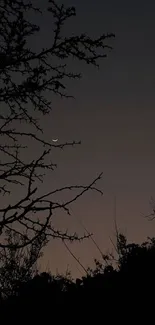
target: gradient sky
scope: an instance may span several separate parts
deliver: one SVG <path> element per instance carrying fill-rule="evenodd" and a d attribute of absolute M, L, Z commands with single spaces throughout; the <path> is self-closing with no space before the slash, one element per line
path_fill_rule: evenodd
<path fill-rule="evenodd" d="M 72 231 L 76 231 L 82 234 L 83 230 L 77 218 L 81 219 L 90 232 L 94 232 L 94 237 L 104 253 L 112 247 L 109 236 L 114 239 L 114 198 L 116 194 L 116 207 L 118 227 L 126 234 L 129 240 L 140 242 L 155 234 L 155 221 L 149 222 L 142 215 L 148 214 L 151 210 L 149 203 L 150 197 L 155 195 L 155 129 L 154 125 L 155 117 L 155 43 L 154 39 L 155 23 L 155 1 L 133 0 L 129 1 L 103 0 L 90 1 L 80 0 L 64 0 L 64 4 L 76 6 L 77 12 L 77 17 L 72 19 L 68 25 L 66 31 L 85 32 L 93 36 L 97 36 L 104 32 L 112 32 L 116 34 L 115 40 L 111 42 L 114 48 L 109 54 L 108 58 L 103 60 L 100 65 L 100 70 L 91 67 L 78 64 L 73 65 L 73 70 L 82 72 L 83 78 L 79 81 L 68 83 L 68 91 L 75 96 L 75 100 L 66 100 L 54 99 L 52 115 L 46 121 L 46 132 L 49 137 L 58 137 L 61 142 L 76 140 L 82 140 L 81 146 L 74 148 L 68 148 L 62 152 L 57 153 L 54 159 L 58 164 L 58 168 L 51 178 L 46 178 L 44 185 L 47 190 L 51 185 L 57 187 L 70 184 L 88 183 L 103 171 L 103 177 L 98 186 L 104 191 L 104 197 L 94 193 L 88 193 L 71 206 L 73 213 L 71 217 L 61 214 L 55 215 L 54 224 L 62 229 L 68 228 Z M 46 249 L 41 265 L 43 269 L 50 268 L 53 272 L 57 271 L 64 272 L 68 267 L 72 272 L 73 276 L 80 276 L 79 266 L 60 241 L 52 240 Z M 80 244 L 75 243 L 69 246 L 85 267 L 93 265 L 93 258 L 100 258 L 99 252 L 89 239 Z M 36 41 L 35 46 L 44 44 L 51 37 L 47 18 L 41 20 L 42 34 Z"/>

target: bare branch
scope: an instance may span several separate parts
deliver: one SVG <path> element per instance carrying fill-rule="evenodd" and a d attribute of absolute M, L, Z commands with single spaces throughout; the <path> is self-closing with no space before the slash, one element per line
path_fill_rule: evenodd
<path fill-rule="evenodd" d="M 1 0 L 0 7 L 0 103 L 1 107 L 0 114 L 0 193 L 1 197 L 0 218 L 0 249 L 20 249 L 24 247 L 28 247 L 43 237 L 48 241 L 49 237 L 65 240 L 80 240 L 89 236 L 87 235 L 79 236 L 75 233 L 70 235 L 68 231 L 62 232 L 53 227 L 52 218 L 57 208 L 70 215 L 70 204 L 74 202 L 89 190 L 103 194 L 96 186 L 96 182 L 101 179 L 102 173 L 89 185 L 68 185 L 42 193 L 41 185 L 47 172 L 53 172 L 58 165 L 50 159 L 54 149 L 61 149 L 78 145 L 81 141 L 74 141 L 55 144 L 45 137 L 41 118 L 51 112 L 51 101 L 47 99 L 49 93 L 64 98 L 72 98 L 67 89 L 67 81 L 81 78 L 81 73 L 70 71 L 69 66 L 69 60 L 74 59 L 98 67 L 100 59 L 105 58 L 112 48 L 109 42 L 115 36 L 111 34 L 103 34 L 94 40 L 85 34 L 77 35 L 72 34 L 67 37 L 63 36 L 63 27 L 68 20 L 76 15 L 74 7 L 67 8 L 51 0 L 47 9 L 54 23 L 53 37 L 48 47 L 35 52 L 28 46 L 28 38 L 40 32 L 40 27 L 28 21 L 28 13 L 34 12 L 42 17 L 43 14 L 39 8 L 35 8 L 30 0 Z M 31 139 L 33 143 L 41 148 L 41 153 L 34 152 L 33 158 L 29 158 L 29 147 L 27 143 Z M 10 199 L 13 189 L 21 186 L 20 198 L 16 198 L 12 204 Z M 63 202 L 55 197 L 67 191 L 71 192 L 71 198 Z M 5 241 L 4 237 L 8 232 L 19 239 L 13 243 Z M 2 198 L 7 195 L 9 200 L 3 202 Z"/>

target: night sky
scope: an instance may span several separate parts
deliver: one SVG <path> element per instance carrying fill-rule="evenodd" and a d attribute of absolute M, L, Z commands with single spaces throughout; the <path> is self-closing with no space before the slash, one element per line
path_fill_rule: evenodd
<path fill-rule="evenodd" d="M 109 236 L 114 240 L 114 199 L 116 195 L 116 207 L 117 223 L 120 230 L 124 232 L 128 239 L 138 242 L 145 240 L 147 236 L 153 236 L 155 232 L 155 221 L 149 222 L 142 216 L 149 213 L 151 209 L 149 202 L 155 191 L 155 130 L 154 126 L 155 116 L 155 43 L 154 39 L 155 23 L 155 1 L 130 1 L 102 0 L 90 1 L 80 0 L 64 1 L 64 5 L 75 6 L 77 11 L 77 17 L 70 20 L 65 30 L 66 34 L 71 30 L 76 33 L 85 32 L 94 37 L 105 32 L 113 32 L 116 36 L 110 43 L 114 49 L 110 51 L 107 58 L 102 60 L 99 70 L 73 61 L 71 65 L 74 71 L 82 72 L 82 80 L 68 83 L 68 92 L 75 96 L 75 100 L 63 100 L 55 98 L 52 103 L 53 110 L 51 116 L 44 121 L 47 137 L 58 137 L 60 142 L 75 140 L 81 140 L 83 144 L 74 148 L 67 148 L 63 151 L 56 151 L 53 161 L 58 163 L 58 167 L 51 177 L 45 179 L 44 186 L 47 190 L 51 187 L 57 187 L 72 184 L 86 184 L 92 181 L 103 170 L 103 178 L 97 185 L 105 192 L 103 196 L 92 192 L 88 193 L 71 206 L 73 215 L 69 216 L 57 213 L 53 219 L 54 225 L 63 229 L 67 228 L 71 231 L 77 231 L 81 236 L 84 230 L 80 224 L 80 219 L 90 232 L 94 232 L 94 238 L 104 253 L 113 248 Z M 65 272 L 68 266 L 74 276 L 80 276 L 82 270 L 60 241 L 52 240 L 45 250 L 45 254 L 40 268 L 49 269 L 53 272 Z M 80 244 L 75 243 L 68 246 L 85 267 L 93 266 L 93 258 L 100 258 L 99 252 L 89 239 Z M 40 46 L 50 39 L 48 19 L 41 19 L 42 34 L 36 40 L 35 46 Z"/>

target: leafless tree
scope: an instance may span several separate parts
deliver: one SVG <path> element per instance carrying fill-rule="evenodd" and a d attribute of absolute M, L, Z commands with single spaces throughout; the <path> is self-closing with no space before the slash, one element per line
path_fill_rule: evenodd
<path fill-rule="evenodd" d="M 10 296 L 18 295 L 20 289 L 23 284 L 30 280 L 39 273 L 39 269 L 37 264 L 38 260 L 42 255 L 41 251 L 47 243 L 46 235 L 43 233 L 39 236 L 29 245 L 25 247 L 24 246 L 18 249 L 15 248 L 20 244 L 21 239 L 20 235 L 7 229 L 6 233 L 6 237 L 7 247 L 1 248 L 0 253 L 0 292 L 4 300 Z M 23 240 L 22 243 L 23 245 Z"/>
<path fill-rule="evenodd" d="M 102 35 L 95 40 L 84 34 L 79 35 L 63 36 L 63 25 L 76 14 L 74 7 L 66 8 L 62 5 L 58 5 L 56 1 L 49 1 L 50 8 L 47 5 L 47 12 L 52 16 L 51 24 L 55 25 L 51 35 L 51 44 L 47 47 L 35 52 L 28 46 L 29 37 L 40 31 L 40 27 L 30 22 L 28 17 L 31 12 L 40 15 L 41 20 L 44 13 L 38 8 L 34 8 L 33 1 L 19 0 L 0 0 L 0 7 L 0 121 L 0 193 L 1 197 L 0 216 L 0 232 L 1 236 L 0 247 L 4 253 L 5 249 L 20 249 L 38 241 L 42 236 L 46 240 L 51 237 L 56 238 L 74 240 L 85 238 L 85 233 L 82 238 L 75 234 L 71 234 L 55 229 L 52 224 L 52 216 L 58 208 L 70 214 L 69 205 L 90 189 L 102 193 L 94 184 L 101 178 L 101 174 L 88 185 L 78 186 L 66 186 L 41 194 L 38 190 L 38 184 L 44 180 L 45 171 L 53 171 L 57 165 L 49 160 L 54 149 L 62 149 L 67 146 L 73 146 L 81 143 L 75 141 L 68 143 L 56 144 L 45 139 L 43 127 L 41 123 L 42 116 L 50 114 L 51 109 L 51 103 L 47 98 L 48 93 L 66 98 L 71 97 L 66 90 L 66 80 L 81 78 L 80 74 L 69 71 L 68 59 L 74 58 L 87 64 L 98 66 L 99 59 L 105 58 L 111 46 L 107 44 L 114 35 L 112 34 Z M 30 139 L 42 146 L 42 152 L 32 160 L 25 159 L 26 155 L 27 145 L 23 145 Z M 64 203 L 54 199 L 54 195 L 75 189 L 76 194 Z M 13 236 L 18 236 L 18 241 L 11 242 L 5 241 L 5 236 L 8 231 Z M 21 187 L 21 196 L 12 202 L 12 193 L 17 191 L 17 187 Z"/>

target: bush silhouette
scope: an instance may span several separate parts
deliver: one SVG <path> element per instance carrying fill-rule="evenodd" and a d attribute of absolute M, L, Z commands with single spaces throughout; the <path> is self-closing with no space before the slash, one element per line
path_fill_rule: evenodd
<path fill-rule="evenodd" d="M 26 283 L 22 284 L 16 297 L 10 297 L 2 302 L 1 306 L 3 311 L 2 315 L 8 316 L 15 319 L 19 318 L 19 311 L 25 314 L 25 307 L 27 311 L 25 315 L 25 319 L 32 319 L 33 316 L 38 320 L 42 318 L 48 318 L 48 311 L 52 311 L 52 315 L 53 319 L 59 316 L 59 321 L 64 321 L 65 317 L 69 317 L 70 313 L 76 313 L 76 321 L 83 315 L 87 320 L 95 316 L 97 320 L 106 312 L 106 318 L 109 312 L 111 319 L 115 317 L 111 310 L 117 310 L 121 307 L 127 314 L 131 308 L 129 315 L 137 313 L 142 314 L 142 311 L 148 311 L 150 303 L 146 299 L 155 288 L 154 280 L 155 268 L 155 239 L 148 238 L 148 240 L 140 245 L 133 243 L 128 244 L 124 235 L 120 234 L 118 243 L 119 253 L 117 265 L 115 267 L 111 264 L 104 266 L 99 261 L 98 266 L 84 277 L 74 280 L 67 276 L 53 276 L 49 273 L 44 272 L 37 275 Z M 145 309 L 140 311 L 144 304 Z"/>

